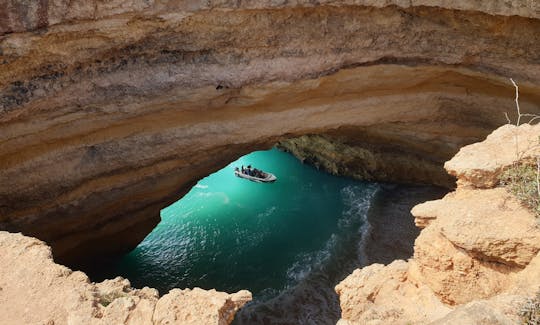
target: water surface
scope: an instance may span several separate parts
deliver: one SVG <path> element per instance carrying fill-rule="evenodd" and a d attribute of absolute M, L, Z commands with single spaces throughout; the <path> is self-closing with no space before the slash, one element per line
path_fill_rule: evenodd
<path fill-rule="evenodd" d="M 316 312 L 339 313 L 333 285 L 360 263 L 362 235 L 367 229 L 366 215 L 378 185 L 329 175 L 302 163 L 288 153 L 273 149 L 252 153 L 239 159 L 217 172 L 203 179 L 183 198 L 161 212 L 162 221 L 137 248 L 99 274 L 98 279 L 121 275 L 128 278 L 135 287 L 150 286 L 156 288 L 163 294 L 175 287 L 184 288 L 198 287 L 230 292 L 248 288 L 254 295 L 255 301 L 237 317 L 236 323 L 263 323 L 285 317 L 274 310 L 272 305 L 299 303 L 295 308 L 301 314 L 302 305 L 315 304 L 309 314 L 317 318 Z M 278 179 L 275 183 L 258 183 L 235 177 L 233 167 L 248 164 L 275 174 Z M 310 317 L 299 315 L 305 318 L 305 323 L 310 323 Z M 264 318 L 265 312 L 273 315 Z"/>

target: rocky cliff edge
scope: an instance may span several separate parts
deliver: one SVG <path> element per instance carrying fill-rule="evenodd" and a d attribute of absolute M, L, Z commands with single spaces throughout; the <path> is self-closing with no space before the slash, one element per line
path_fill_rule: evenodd
<path fill-rule="evenodd" d="M 342 310 L 341 325 L 366 324 L 514 324 L 519 321 L 518 311 L 523 303 L 540 289 L 540 229 L 538 221 L 532 212 L 523 207 L 515 197 L 497 184 L 498 175 L 515 161 L 517 156 L 521 159 L 538 156 L 540 152 L 539 142 L 540 126 L 523 125 L 519 127 L 506 125 L 493 132 L 485 141 L 462 148 L 454 158 L 444 165 L 449 173 L 458 177 L 458 188 L 440 200 L 432 201 L 418 205 L 412 210 L 417 226 L 424 228 L 415 243 L 414 257 L 408 261 L 396 261 L 386 266 L 377 264 L 357 270 L 336 286 Z"/>
<path fill-rule="evenodd" d="M 119 277 L 99 283 L 91 283 L 85 274 L 54 263 L 50 248 L 40 240 L 18 234 L 0 232 L 0 299 L 1 310 L 0 317 L 0 324 L 45 324 L 49 325 L 72 324 L 182 324 L 190 325 L 201 324 L 225 325 L 232 321 L 237 310 L 251 299 L 251 292 L 243 290 L 233 294 L 197 288 L 180 290 L 174 289 L 160 298 L 156 289 L 149 288 L 137 289 L 131 288 L 129 281 Z"/>

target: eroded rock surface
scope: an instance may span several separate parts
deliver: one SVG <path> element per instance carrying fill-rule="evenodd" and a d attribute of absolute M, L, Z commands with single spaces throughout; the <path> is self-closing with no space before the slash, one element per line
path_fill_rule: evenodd
<path fill-rule="evenodd" d="M 0 229 L 23 232 L 49 242 L 59 260 L 73 262 L 76 258 L 121 253 L 133 248 L 159 221 L 159 210 L 181 197 L 198 180 L 251 150 L 268 148 L 281 139 L 308 134 L 328 134 L 350 146 L 358 158 L 349 169 L 370 163 L 359 176 L 372 179 L 447 184 L 450 179 L 440 166 L 464 145 L 477 141 L 505 121 L 504 112 L 513 112 L 513 91 L 507 78 L 510 73 L 520 85 L 523 112 L 540 112 L 540 38 L 537 5 L 531 2 L 501 1 L 488 2 L 388 1 L 331 2 L 322 4 L 262 2 L 210 2 L 201 8 L 199 3 L 170 1 L 90 1 L 6 2 L 8 10 L 0 10 L 0 23 L 5 33 L 0 40 Z"/>
<path fill-rule="evenodd" d="M 516 133 L 536 140 L 540 134 L 540 126 L 523 125 L 518 128 L 514 126 L 506 126 L 497 130 L 483 142 L 462 148 L 453 160 L 451 166 L 460 166 L 457 190 L 441 199 L 417 205 L 412 211 L 418 225 L 423 228 L 415 242 L 414 255 L 408 262 L 398 261 L 387 266 L 375 265 L 356 271 L 336 287 L 342 306 L 344 324 L 384 323 L 389 322 L 421 324 L 516 324 L 519 320 L 517 313 L 519 306 L 540 289 L 540 226 L 534 214 L 503 188 L 482 188 L 492 183 L 493 172 L 514 161 L 497 158 L 505 155 L 506 147 Z M 468 182 L 462 181 L 461 176 L 473 174 L 478 176 L 466 178 Z"/>
<path fill-rule="evenodd" d="M 511 125 L 506 125 L 498 129 L 489 135 L 486 140 L 480 143 L 470 145 L 463 148 L 449 161 L 445 163 L 445 169 L 451 174 L 457 177 L 459 182 L 459 186 L 464 187 L 468 186 L 480 188 L 489 188 L 498 184 L 498 178 L 504 169 L 516 162 L 533 158 L 540 155 L 540 125 L 534 125 L 524 124 L 518 127 Z"/>
<path fill-rule="evenodd" d="M 356 270 L 336 287 L 336 291 L 339 295 L 343 318 L 339 324 L 399 324 L 414 323 L 425 324 L 447 314 L 451 309 L 440 301 L 429 287 L 422 285 L 417 285 L 409 280 L 408 270 L 409 266 L 406 261 L 396 261 L 386 266 L 379 264 L 374 264 L 364 268 Z"/>
<path fill-rule="evenodd" d="M 137 289 L 131 288 L 129 281 L 120 277 L 99 283 L 91 283 L 86 275 L 80 271 L 74 272 L 64 266 L 54 263 L 50 248 L 41 240 L 1 231 L 0 236 L 0 304 L 2 311 L 0 315 L 0 324 L 97 324 L 101 325 L 120 324 L 142 325 L 151 324 L 198 324 L 202 325 L 213 324 L 218 325 L 229 324 L 237 310 L 251 299 L 251 293 L 243 290 L 231 295 L 213 290 L 207 291 L 198 288 L 192 289 L 174 289 L 159 299 L 157 290 L 149 288 Z"/>
<path fill-rule="evenodd" d="M 480 191 L 461 189 L 439 201 L 432 201 L 416 206 L 412 212 L 419 219 L 423 219 L 425 215 L 435 218 L 436 226 L 440 228 L 439 232 L 455 246 L 463 249 L 481 260 L 502 263 L 507 265 L 526 266 L 540 250 L 540 231 L 537 220 L 530 217 L 530 211 L 522 206 L 518 200 L 503 188 L 496 188 Z M 462 229 L 474 229 L 475 233 L 463 232 Z"/>
<path fill-rule="evenodd" d="M 58 0 L 27 2 L 22 2 L 14 0 L 8 0 L 2 3 L 3 9 L 0 13 L 0 35 L 11 32 L 32 30 L 72 20 L 79 20 L 100 19 L 119 14 L 134 13 L 150 15 L 175 11 L 195 11 L 209 9 L 231 9 L 246 8 L 250 9 L 294 7 L 299 6 L 312 6 L 312 2 L 305 0 L 286 1 L 266 0 L 251 0 L 240 2 L 223 0 L 197 1 L 159 0 L 102 1 L 96 0 L 85 1 L 81 0 L 66 1 Z M 429 6 L 453 9 L 479 11 L 497 15 L 515 15 L 536 18 L 540 18 L 540 6 L 536 1 L 513 0 L 495 0 L 479 2 L 475 2 L 464 0 L 455 1 L 435 0 L 351 0 L 347 1 L 335 0 L 325 0 L 317 3 L 324 5 L 353 5 L 383 7 L 393 5 L 405 8 L 416 6 Z"/>
<path fill-rule="evenodd" d="M 302 161 L 335 175 L 346 176 L 362 180 L 428 184 L 451 188 L 455 187 L 455 179 L 443 171 L 443 161 L 455 153 L 454 143 L 445 143 L 434 140 L 437 144 L 423 146 L 418 144 L 425 142 L 420 138 L 426 133 L 409 130 L 404 130 L 402 126 L 388 125 L 380 125 L 379 128 L 344 127 L 317 135 L 307 135 L 292 139 L 281 141 L 278 147 L 291 153 Z M 427 133 L 430 126 L 423 129 Z"/>

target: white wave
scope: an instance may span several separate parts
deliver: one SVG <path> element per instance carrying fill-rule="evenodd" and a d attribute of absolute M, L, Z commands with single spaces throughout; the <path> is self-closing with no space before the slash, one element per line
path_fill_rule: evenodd
<path fill-rule="evenodd" d="M 207 189 L 208 187 L 208 185 L 197 184 L 193 187 L 196 188 L 203 189 Z"/>
<path fill-rule="evenodd" d="M 310 275 L 313 271 L 320 270 L 330 259 L 338 244 L 343 233 L 349 233 L 354 230 L 349 228 L 354 227 L 360 224 L 358 231 L 361 233 L 361 239 L 358 248 L 358 257 L 363 266 L 367 260 L 365 250 L 365 239 L 369 235 L 372 228 L 368 221 L 368 212 L 374 197 L 380 186 L 373 184 L 364 184 L 360 185 L 353 185 L 343 188 L 341 192 L 345 208 L 341 217 L 338 221 L 338 233 L 333 233 L 322 249 L 314 252 L 298 254 L 292 266 L 287 269 L 287 281 L 289 287 L 298 283 Z"/>
<path fill-rule="evenodd" d="M 332 234 L 325 244 L 324 248 L 318 251 L 299 254 L 292 266 L 287 269 L 287 277 L 288 287 L 296 284 L 307 277 L 312 272 L 321 268 L 330 257 L 333 250 L 337 243 L 338 238 L 336 234 Z"/>
<path fill-rule="evenodd" d="M 353 218 L 360 218 L 361 224 L 359 231 L 361 235 L 358 245 L 358 258 L 360 262 L 360 265 L 364 266 L 368 264 L 368 258 L 366 252 L 366 248 L 367 240 L 371 233 L 372 227 L 368 220 L 368 213 L 372 202 L 380 186 L 373 184 L 361 187 L 355 186 L 349 186 L 343 189 L 342 193 L 345 205 L 349 207 L 344 213 L 345 218 L 342 218 L 340 226 L 346 227 L 352 222 Z"/>

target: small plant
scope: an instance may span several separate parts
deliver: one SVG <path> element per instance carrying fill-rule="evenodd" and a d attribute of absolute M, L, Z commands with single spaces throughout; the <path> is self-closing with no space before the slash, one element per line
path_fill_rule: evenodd
<path fill-rule="evenodd" d="M 540 290 L 534 298 L 528 299 L 521 307 L 519 311 L 519 315 L 521 318 L 522 324 L 527 325 L 540 325 Z"/>
<path fill-rule="evenodd" d="M 519 104 L 519 88 L 515 81 L 511 78 L 510 79 L 515 88 L 515 97 L 516 109 L 517 113 L 516 126 L 518 126 L 522 124 L 522 118 L 529 118 L 529 120 L 523 123 L 531 124 L 539 119 L 540 119 L 540 115 L 532 114 L 525 114 L 521 113 L 521 110 Z M 509 124 L 513 124 L 509 118 L 507 113 L 505 113 L 506 118 Z"/>
<path fill-rule="evenodd" d="M 524 153 L 532 148 L 519 148 L 519 134 L 517 128 L 514 137 L 514 144 L 516 153 L 515 162 L 504 171 L 499 178 L 501 184 L 507 187 L 522 203 L 533 211 L 540 221 L 540 156 L 533 159 L 523 159 Z M 519 102 L 519 88 L 512 78 L 510 79 L 515 88 L 515 99 L 517 115 L 517 119 L 515 124 L 518 128 L 522 123 L 523 119 L 528 119 L 525 123 L 531 124 L 539 120 L 540 116 L 535 114 L 523 114 L 520 109 Z M 505 114 L 509 124 L 512 124 L 507 114 Z M 534 147 L 540 146 L 540 136 L 538 142 Z"/>
<path fill-rule="evenodd" d="M 116 299 L 119 298 L 124 297 L 128 294 L 122 292 L 118 292 L 116 291 L 107 294 L 103 294 L 98 296 L 99 300 L 99 302 L 102 306 L 106 307 Z"/>
<path fill-rule="evenodd" d="M 510 166 L 501 174 L 500 179 L 502 185 L 506 186 L 508 190 L 516 196 L 522 203 L 533 211 L 538 218 L 540 218 L 540 196 L 538 190 L 538 168 L 536 164 L 524 161 L 519 161 Z"/>

